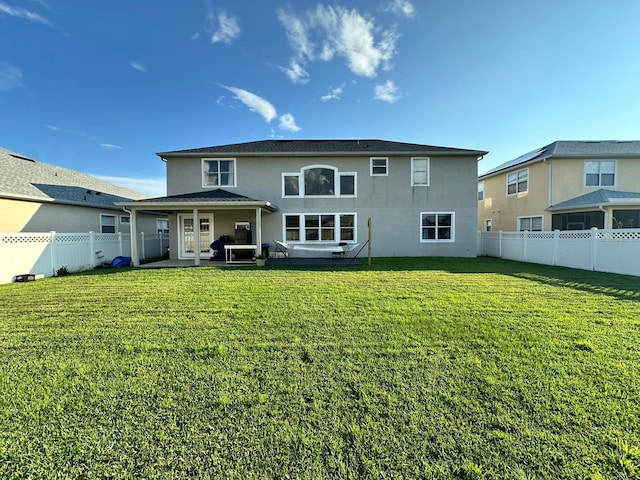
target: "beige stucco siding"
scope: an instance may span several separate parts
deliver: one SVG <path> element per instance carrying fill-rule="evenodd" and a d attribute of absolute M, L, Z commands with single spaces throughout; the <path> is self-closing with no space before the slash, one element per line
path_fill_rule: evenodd
<path fill-rule="evenodd" d="M 547 208 L 549 199 L 548 165 L 541 162 L 484 179 L 484 200 L 478 202 L 478 221 L 477 228 L 483 231 L 485 219 L 491 219 L 493 230 L 504 230 L 509 231 L 518 229 L 518 217 L 543 216 L 543 228 L 546 230 L 551 228 L 551 215 L 543 210 Z M 528 191 L 512 195 L 507 195 L 507 183 L 508 173 L 528 168 Z"/>
<path fill-rule="evenodd" d="M 42 203 L 8 199 L 0 199 L 0 212 L 11 212 L 11 214 L 4 213 L 0 215 L 0 231 L 9 232 L 44 232 L 53 231 L 69 233 L 100 232 L 100 214 L 117 216 L 116 227 L 116 232 L 130 233 L 130 224 L 120 222 L 120 217 L 129 215 L 121 209 L 113 209 L 95 208 L 55 203 Z M 156 233 L 156 218 L 162 218 L 162 215 L 154 214 L 140 214 L 138 218 L 138 232 L 143 231 L 147 233 Z"/>

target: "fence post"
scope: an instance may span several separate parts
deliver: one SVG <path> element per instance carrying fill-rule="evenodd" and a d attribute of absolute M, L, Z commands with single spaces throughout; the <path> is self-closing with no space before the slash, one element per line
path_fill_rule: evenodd
<path fill-rule="evenodd" d="M 55 276 L 57 272 L 56 251 L 55 245 L 56 243 L 56 232 L 51 230 L 50 234 L 50 238 L 49 245 L 50 243 L 51 262 L 52 276 Z"/>
<path fill-rule="evenodd" d="M 523 238 L 522 236 L 523 242 L 522 257 L 522 261 L 527 261 L 527 247 L 529 235 L 529 231 L 525 230 L 523 233 Z"/>
<path fill-rule="evenodd" d="M 553 231 L 552 257 L 552 266 L 556 266 L 557 264 L 558 250 L 560 234 L 560 230 L 557 229 Z"/>
<path fill-rule="evenodd" d="M 144 260 L 145 258 L 146 260 L 145 249 L 145 243 L 144 232 L 140 232 L 141 246 L 141 255 L 140 259 Z"/>
<path fill-rule="evenodd" d="M 596 261 L 597 249 L 598 231 L 597 227 L 592 227 L 590 234 L 590 266 L 592 271 L 596 271 Z"/>
<path fill-rule="evenodd" d="M 122 237 L 122 233 L 120 232 L 118 232 L 118 236 L 119 252 L 119 256 L 123 256 L 123 250 Z"/>
<path fill-rule="evenodd" d="M 90 254 L 89 263 L 94 269 L 96 266 L 96 258 L 97 258 L 95 250 L 95 243 L 94 232 L 90 230 L 89 235 L 89 246 Z"/>
<path fill-rule="evenodd" d="M 498 254 L 498 258 L 502 258 L 502 230 L 500 230 L 499 233 L 499 238 L 498 236 L 499 243 Z"/>

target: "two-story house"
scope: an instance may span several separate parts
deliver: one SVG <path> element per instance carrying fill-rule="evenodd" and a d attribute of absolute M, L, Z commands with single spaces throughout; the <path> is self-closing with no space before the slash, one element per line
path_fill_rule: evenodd
<path fill-rule="evenodd" d="M 557 141 L 502 164 L 478 177 L 478 229 L 486 231 L 494 230 L 517 231 L 581 230 L 593 228 L 636 228 L 640 226 L 640 141 Z"/>
<path fill-rule="evenodd" d="M 196 265 L 211 255 L 210 244 L 221 236 L 234 237 L 235 241 L 255 246 L 257 252 L 264 243 L 286 242 L 293 245 L 331 245 L 364 243 L 368 238 L 368 224 L 372 225 L 372 256 L 476 256 L 477 197 L 477 161 L 488 152 L 377 140 L 265 140 L 252 142 L 157 153 L 167 164 L 167 197 L 122 203 L 132 211 L 132 229 L 136 229 L 136 212 L 153 210 L 170 215 L 171 259 L 193 259 Z M 137 261 L 136 254 L 132 252 L 134 265 Z"/>
<path fill-rule="evenodd" d="M 114 185 L 84 173 L 35 160 L 0 147 L 0 232 L 46 232 L 53 231 L 69 233 L 80 233 L 92 231 L 96 233 L 130 233 L 130 215 L 115 202 L 145 198 L 145 194 Z M 166 232 L 169 226 L 166 214 L 139 213 L 137 231 L 153 234 Z"/>

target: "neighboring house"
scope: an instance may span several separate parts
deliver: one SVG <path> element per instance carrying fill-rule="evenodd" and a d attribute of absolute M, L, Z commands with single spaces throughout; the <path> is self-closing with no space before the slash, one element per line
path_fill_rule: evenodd
<path fill-rule="evenodd" d="M 479 176 L 478 187 L 478 229 L 485 231 L 493 230 L 518 231 L 582 230 L 593 228 L 638 228 L 640 224 L 640 141 L 557 141 L 499 166 Z"/>
<path fill-rule="evenodd" d="M 362 244 L 368 240 L 368 219 L 372 225 L 372 255 L 377 256 L 476 256 L 477 203 L 476 198 L 477 160 L 488 152 L 377 140 L 267 140 L 261 141 L 159 153 L 159 157 L 167 163 L 167 197 L 122 203 L 134 213 L 143 210 L 169 214 L 171 259 L 193 259 L 196 265 L 211 255 L 209 244 L 224 234 L 235 238 L 236 242 L 256 245 L 258 250 L 266 242 L 273 251 L 275 241 L 320 248 L 341 243 Z M 132 215 L 132 229 L 136 229 L 136 215 Z"/>
<path fill-rule="evenodd" d="M 130 215 L 115 202 L 143 199 L 145 195 L 126 188 L 119 187 L 80 172 L 37 161 L 0 147 L 0 231 L 9 232 L 44 232 L 53 231 L 69 233 L 76 233 L 92 231 L 96 233 L 130 233 Z M 143 213 L 138 216 L 138 232 L 157 234 L 160 229 L 165 233 L 168 228 L 167 215 L 156 212 L 152 214 Z"/>

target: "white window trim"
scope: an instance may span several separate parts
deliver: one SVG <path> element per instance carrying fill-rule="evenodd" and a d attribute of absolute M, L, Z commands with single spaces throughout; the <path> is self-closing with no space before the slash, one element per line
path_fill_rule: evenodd
<path fill-rule="evenodd" d="M 513 171 L 507 172 L 506 177 L 506 194 L 509 198 L 509 196 L 516 196 L 523 193 L 528 193 L 529 189 L 530 182 L 529 167 Z M 522 191 L 518 191 L 517 188 L 518 183 L 517 178 L 518 174 L 523 171 L 527 171 L 527 189 Z M 509 193 L 509 175 L 516 174 L 516 193 Z"/>
<path fill-rule="evenodd" d="M 389 170 L 389 162 L 388 157 L 370 157 L 370 176 L 388 176 Z M 374 160 L 384 160 L 385 162 L 385 173 L 374 173 Z"/>
<path fill-rule="evenodd" d="M 597 189 L 606 188 L 616 188 L 617 184 L 618 177 L 617 168 L 617 163 L 618 163 L 616 159 L 589 159 L 584 161 L 583 178 L 584 188 L 593 188 Z M 601 174 L 599 174 L 599 179 L 600 181 L 598 185 L 587 185 L 586 179 L 587 175 L 586 166 L 588 162 L 614 162 L 614 180 L 613 185 L 609 185 L 603 186 L 601 183 Z"/>
<path fill-rule="evenodd" d="M 419 237 L 420 243 L 451 243 L 455 242 L 455 212 L 421 212 L 419 219 Z M 424 215 L 451 215 L 451 239 L 423 239 L 422 236 L 422 229 L 423 231 L 422 220 Z"/>
<path fill-rule="evenodd" d="M 236 158 L 201 158 L 201 172 L 202 188 L 208 188 L 212 189 L 219 188 L 235 188 L 237 185 L 237 163 Z M 233 183 L 229 184 L 207 185 L 205 172 L 204 165 L 206 161 L 233 161 Z"/>
<path fill-rule="evenodd" d="M 111 233 L 118 233 L 118 217 L 117 215 L 109 214 L 100 214 L 100 233 L 106 233 L 104 232 L 103 231 L 103 227 L 106 226 L 113 227 L 115 231 Z M 106 225 L 102 222 L 104 217 L 109 217 L 114 219 L 114 220 L 113 224 Z"/>
<path fill-rule="evenodd" d="M 300 240 L 286 242 L 292 244 L 336 244 L 340 242 L 351 244 L 357 243 L 358 233 L 357 212 L 323 212 L 325 213 L 311 212 L 298 213 L 292 212 L 282 213 L 282 238 L 286 240 L 286 216 L 295 216 L 299 217 Z M 335 220 L 334 223 L 334 240 L 313 240 L 307 241 L 305 236 L 306 234 L 305 215 L 315 215 L 319 216 L 324 215 L 333 215 Z M 354 240 L 340 240 L 340 233 L 341 229 L 340 224 L 340 215 L 353 215 L 354 219 Z"/>
<path fill-rule="evenodd" d="M 342 172 L 336 167 L 330 165 L 318 164 L 302 166 L 298 172 L 283 172 L 281 175 L 281 188 L 282 198 L 357 198 L 357 172 Z M 334 195 L 313 195 L 307 196 L 304 190 L 304 171 L 315 168 L 322 168 L 329 169 L 334 171 Z M 342 195 L 340 191 L 340 176 L 354 176 L 354 194 Z M 285 195 L 285 176 L 298 176 L 298 195 Z"/>
<path fill-rule="evenodd" d="M 521 220 L 524 219 L 529 219 L 540 218 L 541 220 L 541 230 L 538 231 L 544 231 L 544 216 L 540 215 L 524 215 L 522 216 L 517 216 L 517 231 L 525 231 L 525 230 L 521 230 Z M 526 230 L 528 231 L 535 231 L 533 230 Z M 539 230 L 534 230 L 537 231 Z"/>
<path fill-rule="evenodd" d="M 484 201 L 484 197 L 485 189 L 484 191 L 485 183 L 484 181 L 478 183 L 478 201 Z M 482 191 L 482 198 L 480 198 L 480 194 Z"/>
<path fill-rule="evenodd" d="M 430 157 L 411 157 L 411 186 L 424 187 L 430 185 Z M 427 162 L 426 183 L 415 183 L 414 176 L 414 165 L 416 160 L 426 160 Z"/>

